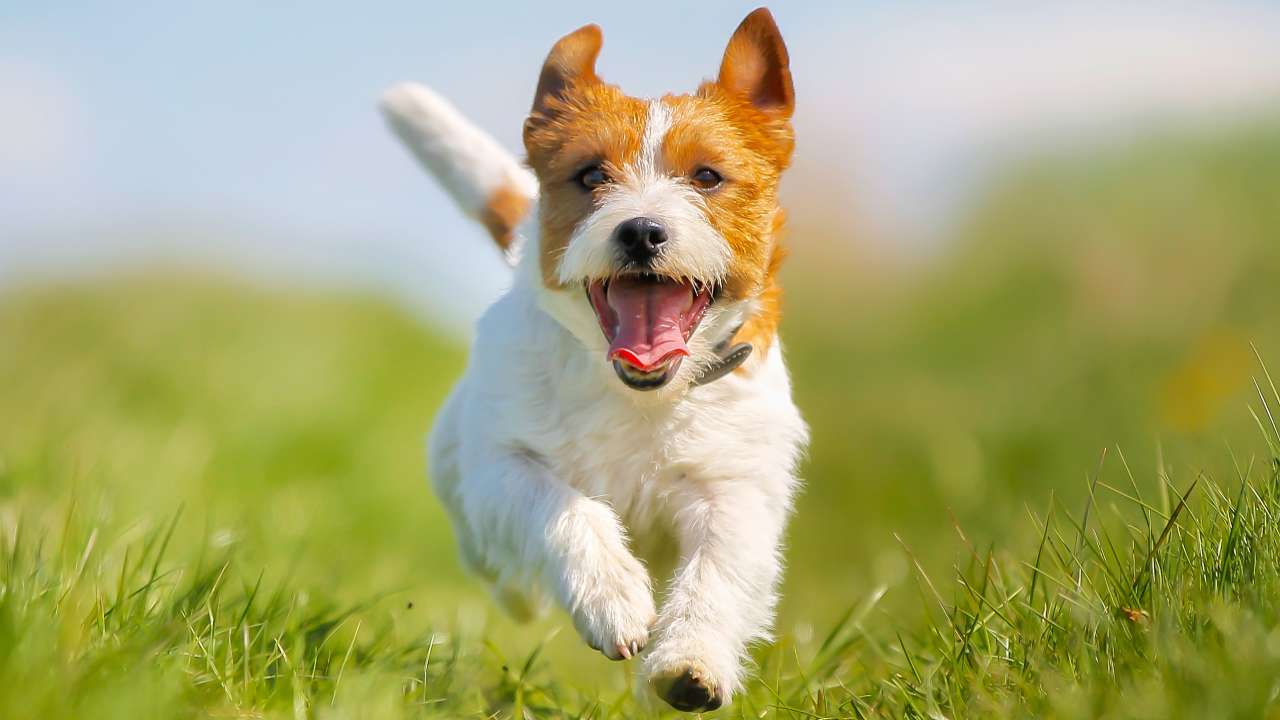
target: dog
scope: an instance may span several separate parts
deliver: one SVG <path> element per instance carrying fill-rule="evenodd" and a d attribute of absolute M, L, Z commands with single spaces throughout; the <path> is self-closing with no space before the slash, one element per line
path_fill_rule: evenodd
<path fill-rule="evenodd" d="M 429 476 L 452 521 L 464 566 L 487 582 L 497 603 L 518 620 L 536 617 L 552 598 L 568 612 L 585 643 L 614 660 L 639 659 L 646 682 L 669 704 L 682 711 L 716 710 L 742 688 L 752 642 L 769 639 L 782 564 L 781 544 L 798 486 L 797 466 L 809 438 L 794 402 L 778 336 L 783 217 L 777 185 L 792 156 L 794 95 L 787 50 L 772 15 L 763 7 L 747 16 L 729 40 L 717 77 L 691 94 L 639 100 L 602 81 L 594 71 L 603 37 L 599 26 L 587 25 L 558 40 L 543 64 L 522 136 L 531 172 L 430 89 L 407 82 L 388 91 L 381 106 L 392 128 L 466 213 L 482 224 L 516 268 L 511 288 L 479 319 L 467 368 L 438 415 L 428 442 Z M 675 563 L 660 609 L 655 605 L 653 580 L 641 556 Z"/>

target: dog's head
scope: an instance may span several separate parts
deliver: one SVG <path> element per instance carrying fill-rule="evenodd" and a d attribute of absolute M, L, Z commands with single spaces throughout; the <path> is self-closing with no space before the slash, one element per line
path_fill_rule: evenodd
<path fill-rule="evenodd" d="M 558 40 L 545 62 L 523 136 L 530 164 L 540 180 L 540 271 L 542 288 L 551 296 L 557 318 L 590 347 L 602 339 L 619 378 L 632 389 L 653 389 L 670 383 L 693 346 L 708 348 L 723 341 L 754 312 L 774 311 L 772 275 L 780 255 L 775 243 L 781 216 L 776 188 L 793 150 L 792 116 L 794 101 L 786 47 L 770 13 L 762 8 L 748 15 L 731 37 L 716 80 L 704 82 L 694 94 L 647 100 L 631 97 L 597 77 L 594 66 L 603 41 L 599 27 L 590 24 Z"/>

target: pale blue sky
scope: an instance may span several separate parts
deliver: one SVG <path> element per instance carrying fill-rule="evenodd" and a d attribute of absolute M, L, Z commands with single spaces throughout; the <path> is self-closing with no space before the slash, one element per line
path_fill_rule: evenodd
<path fill-rule="evenodd" d="M 461 219 L 385 131 L 374 105 L 383 87 L 412 78 L 432 85 L 517 153 L 519 127 L 543 56 L 555 38 L 586 22 L 599 22 L 606 32 L 600 74 L 638 96 L 686 90 L 714 72 L 728 34 L 755 3 L 407 3 L 122 2 L 10 0 L 0 5 L 0 282 L 160 259 L 227 264 L 285 278 L 318 278 L 390 286 L 425 308 L 449 308 L 461 325 L 501 286 L 506 275 L 478 232 Z M 970 169 L 1017 139 L 1040 133 L 1156 114 L 1239 112 L 1271 101 L 1280 89 L 1280 13 L 1271 4 L 1145 5 L 1117 11 L 1104 4 L 1032 9 L 1016 4 L 784 2 L 772 7 L 791 49 L 799 103 L 797 177 L 821 178 L 841 205 L 864 208 L 885 226 L 933 212 L 973 179 Z"/>

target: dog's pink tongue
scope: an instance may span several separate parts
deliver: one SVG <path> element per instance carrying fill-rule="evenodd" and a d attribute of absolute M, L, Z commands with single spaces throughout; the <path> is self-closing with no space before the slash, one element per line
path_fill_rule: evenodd
<path fill-rule="evenodd" d="M 614 280 L 608 285 L 607 302 L 617 315 L 618 329 L 612 340 L 608 355 L 610 359 L 620 359 L 644 371 L 654 370 L 667 358 L 674 354 L 689 355 L 682 326 L 682 317 L 692 306 L 692 294 L 687 286 L 673 282 L 654 283 L 622 277 Z"/>

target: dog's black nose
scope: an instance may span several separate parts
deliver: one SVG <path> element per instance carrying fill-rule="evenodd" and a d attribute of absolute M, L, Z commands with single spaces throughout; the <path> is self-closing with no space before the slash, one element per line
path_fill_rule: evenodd
<path fill-rule="evenodd" d="M 665 228 L 658 222 L 646 217 L 638 217 L 625 221 L 618 225 L 614 232 L 614 239 L 627 255 L 629 260 L 642 264 L 648 264 L 656 257 L 662 245 L 668 238 Z"/>

